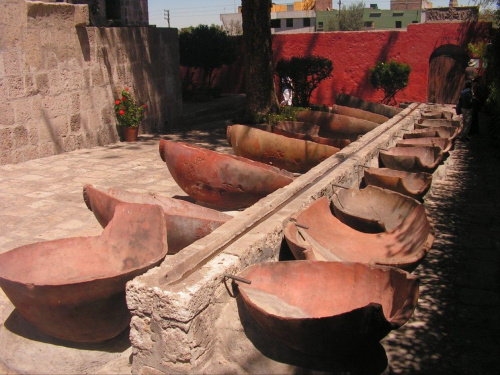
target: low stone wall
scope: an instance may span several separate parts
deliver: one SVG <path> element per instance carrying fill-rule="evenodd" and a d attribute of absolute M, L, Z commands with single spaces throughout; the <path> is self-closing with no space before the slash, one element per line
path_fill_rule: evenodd
<path fill-rule="evenodd" d="M 278 190 L 242 212 L 207 236 L 194 243 L 175 255 L 169 257 L 159 266 L 127 284 L 127 302 L 132 314 L 130 338 L 133 346 L 133 373 L 180 372 L 187 373 L 200 371 L 206 364 L 213 353 L 218 338 L 214 325 L 219 317 L 228 298 L 228 284 L 224 282 L 224 273 L 236 274 L 247 266 L 259 262 L 278 260 L 283 239 L 283 229 L 291 216 L 314 200 L 322 196 L 331 197 L 339 186 L 347 187 L 359 184 L 365 166 L 378 166 L 377 158 L 380 148 L 390 147 L 407 131 L 412 129 L 415 119 L 419 114 L 419 104 L 412 104 L 402 112 L 298 178 L 288 186 Z"/>
<path fill-rule="evenodd" d="M 129 87 L 138 101 L 148 105 L 148 114 L 141 128 L 142 132 L 161 131 L 179 126 L 182 114 L 182 102 L 179 72 L 178 38 L 176 29 L 159 29 L 151 27 L 96 28 L 88 26 L 89 14 L 87 5 L 80 5 L 13 0 L 4 0 L 0 6 L 0 22 L 2 37 L 0 43 L 0 164 L 15 163 L 83 148 L 112 143 L 118 140 L 113 103 L 123 88 Z"/>

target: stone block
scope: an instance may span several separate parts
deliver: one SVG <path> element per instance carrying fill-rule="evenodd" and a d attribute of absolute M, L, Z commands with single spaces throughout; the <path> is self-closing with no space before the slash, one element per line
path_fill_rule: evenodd
<path fill-rule="evenodd" d="M 21 61 L 22 51 L 17 48 L 10 48 L 2 51 L 0 57 L 2 61 L 1 65 L 3 69 L 2 74 L 6 76 L 18 76 L 22 74 Z"/>
<path fill-rule="evenodd" d="M 70 128 L 72 133 L 77 132 L 80 130 L 81 126 L 81 117 L 79 113 L 78 113 L 70 116 Z"/>
<path fill-rule="evenodd" d="M 11 152 L 13 148 L 14 143 L 12 137 L 12 132 L 11 128 L 2 128 L 4 127 L 0 128 L 0 150 L 3 152 Z"/>
<path fill-rule="evenodd" d="M 12 125 L 15 123 L 15 113 L 13 104 L 9 102 L 6 102 L 0 101 L 0 125 L 5 125 L 3 126 Z"/>
<path fill-rule="evenodd" d="M 14 147 L 17 148 L 28 145 L 28 133 L 27 129 L 23 126 L 16 126 L 12 131 L 12 138 L 14 143 Z"/>
<path fill-rule="evenodd" d="M 14 77 L 6 78 L 8 93 L 8 99 L 16 99 L 24 97 L 25 95 L 24 80 L 22 76 L 18 77 Z"/>
<path fill-rule="evenodd" d="M 90 20 L 89 9 L 88 5 L 76 5 L 75 3 L 74 8 L 74 20 L 73 22 L 74 26 L 87 26 L 90 24 Z"/>
<path fill-rule="evenodd" d="M 35 77 L 35 82 L 37 91 L 42 95 L 48 95 L 50 90 L 48 74 L 46 73 L 40 73 L 42 74 L 37 74 Z"/>

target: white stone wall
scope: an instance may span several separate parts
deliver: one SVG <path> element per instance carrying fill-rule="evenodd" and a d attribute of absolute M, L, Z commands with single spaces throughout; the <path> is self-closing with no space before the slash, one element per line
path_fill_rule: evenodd
<path fill-rule="evenodd" d="M 171 127 L 178 127 L 182 113 L 182 105 L 179 66 L 177 30 L 145 27 L 107 28 L 88 27 L 89 14 L 87 5 L 35 2 L 20 0 L 3 0 L 0 4 L 0 164 L 16 163 L 78 149 L 108 144 L 118 141 L 113 104 L 122 88 L 129 87 L 139 102 L 148 105 L 147 117 L 141 126 L 141 132 L 163 131 Z"/>

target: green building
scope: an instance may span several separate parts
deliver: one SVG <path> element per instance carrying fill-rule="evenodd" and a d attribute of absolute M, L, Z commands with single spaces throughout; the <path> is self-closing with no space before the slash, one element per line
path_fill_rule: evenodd
<path fill-rule="evenodd" d="M 383 29 L 406 28 L 408 24 L 417 23 L 422 23 L 422 9 L 412 10 L 401 10 L 379 9 L 375 6 L 372 7 L 363 9 L 363 30 L 372 29 Z M 338 31 L 338 22 L 339 10 L 332 10 L 330 11 L 316 11 L 316 32 L 333 31 Z"/>

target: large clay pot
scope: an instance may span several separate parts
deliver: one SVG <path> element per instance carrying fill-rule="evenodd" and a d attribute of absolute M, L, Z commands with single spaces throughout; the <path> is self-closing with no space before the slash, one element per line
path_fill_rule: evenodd
<path fill-rule="evenodd" d="M 159 146 L 160 156 L 167 166 L 170 173 L 179 186 L 190 196 L 197 201 L 202 202 L 208 205 L 224 209 L 235 209 L 248 207 L 274 191 L 291 183 L 294 179 L 293 175 L 287 171 L 242 157 L 220 153 L 181 142 L 173 142 L 161 139 Z"/>
<path fill-rule="evenodd" d="M 233 217 L 215 210 L 182 200 L 151 194 L 147 194 L 133 193 L 122 190 L 112 189 L 105 191 L 98 190 L 91 185 L 85 185 L 83 189 L 83 196 L 87 207 L 91 210 L 102 227 L 106 227 L 113 217 L 117 205 L 123 202 L 147 204 L 155 204 L 161 206 L 164 212 L 167 231 L 168 245 L 168 254 L 174 254 L 199 239 L 207 235 L 224 223 Z"/>
<path fill-rule="evenodd" d="M 409 271 L 413 271 L 427 254 L 431 247 L 434 239 L 434 230 L 428 219 L 425 209 L 421 204 L 416 206 L 399 224 L 391 230 L 380 233 L 366 233 L 358 231 L 343 223 L 331 213 L 329 201 L 326 197 L 322 197 L 297 214 L 293 215 L 292 220 L 284 229 L 285 238 L 294 257 L 299 260 L 316 260 L 346 262 L 355 262 L 396 267 Z"/>
<path fill-rule="evenodd" d="M 310 141 L 292 138 L 243 125 L 233 125 L 227 127 L 227 138 L 233 149 L 236 155 L 264 163 L 293 172 L 304 173 L 321 162 L 339 151 L 339 148 L 317 143 Z"/>
<path fill-rule="evenodd" d="M 330 107 L 330 112 L 352 117 L 358 118 L 370 121 L 381 124 L 389 120 L 389 117 L 384 116 L 379 114 L 357 108 L 348 107 L 335 104 Z"/>
<path fill-rule="evenodd" d="M 363 119 L 327 112 L 307 110 L 298 112 L 296 117 L 298 121 L 302 121 L 315 124 L 320 126 L 320 130 L 319 135 L 324 137 L 343 138 L 355 141 L 360 136 L 365 134 L 379 126 L 380 124 Z"/>
<path fill-rule="evenodd" d="M 125 286 L 128 281 L 160 263 L 167 253 L 167 239 L 165 221 L 162 209 L 158 206 L 120 203 L 116 208 L 113 219 L 104 230 L 101 236 L 68 238 L 31 244 L 0 254 L 0 285 L 8 297 L 24 318 L 46 334 L 62 339 L 78 342 L 101 342 L 115 337 L 128 327 L 131 316 L 127 307 L 125 297 Z"/>
<path fill-rule="evenodd" d="M 305 353 L 330 356 L 341 351 L 359 350 L 378 342 L 391 331 L 405 324 L 412 315 L 417 304 L 419 293 L 418 278 L 402 270 L 390 267 L 376 267 L 357 263 L 300 261 L 270 262 L 253 264 L 242 271 L 239 276 L 251 281 L 251 285 L 236 280 L 239 289 L 238 297 L 243 305 L 265 332 L 292 348 Z"/>
<path fill-rule="evenodd" d="M 418 200 L 422 199 L 429 189 L 432 181 L 432 174 L 423 172 L 417 173 L 396 170 L 388 168 L 369 168 L 364 170 L 364 176 L 363 180 L 366 185 L 371 185 L 394 191 L 408 196 Z"/>

